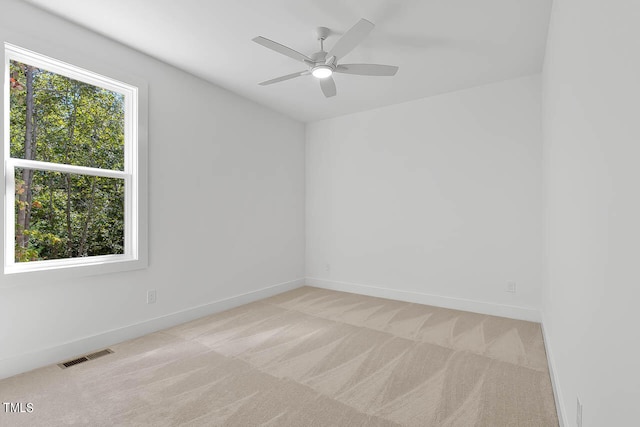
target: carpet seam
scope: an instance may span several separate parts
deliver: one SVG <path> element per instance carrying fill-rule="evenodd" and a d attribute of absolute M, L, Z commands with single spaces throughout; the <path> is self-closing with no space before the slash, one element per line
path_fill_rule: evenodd
<path fill-rule="evenodd" d="M 263 301 L 256 301 L 264 304 L 280 308 L 288 311 L 306 315 L 319 319 L 330 321 L 337 324 L 343 324 L 372 331 L 383 333 L 401 339 L 405 339 L 412 342 L 419 343 L 423 343 L 435 346 L 456 352 L 462 352 L 479 356 L 494 361 L 505 363 L 539 373 L 548 373 L 548 368 L 545 370 L 541 370 L 511 362 L 495 358 L 479 353 L 464 349 L 457 349 L 439 344 L 426 341 L 422 341 L 400 336 L 394 335 L 387 332 L 365 326 L 355 325 L 345 322 L 340 322 L 332 319 L 309 313 L 303 311 L 281 306 L 280 305 Z"/>

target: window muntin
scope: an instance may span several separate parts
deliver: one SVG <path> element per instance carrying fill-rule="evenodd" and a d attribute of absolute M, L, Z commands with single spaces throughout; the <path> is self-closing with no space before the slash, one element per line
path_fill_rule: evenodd
<path fill-rule="evenodd" d="M 17 272 L 135 260 L 138 256 L 137 88 L 38 54 L 5 44 L 5 57 L 5 273 Z M 26 101 L 26 66 L 31 67 L 32 118 L 35 129 L 35 152 L 28 153 L 26 127 L 28 105 Z M 23 229 L 25 215 L 30 215 L 27 230 Z M 31 176 L 31 187 L 24 179 Z"/>

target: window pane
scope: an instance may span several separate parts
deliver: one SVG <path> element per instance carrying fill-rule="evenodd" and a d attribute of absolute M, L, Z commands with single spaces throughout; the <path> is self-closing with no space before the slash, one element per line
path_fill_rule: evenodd
<path fill-rule="evenodd" d="M 15 262 L 21 262 L 117 254 L 124 254 L 124 180 L 120 179 L 16 168 L 15 177 L 15 217 L 16 221 Z"/>
<path fill-rule="evenodd" d="M 10 61 L 10 145 L 11 157 L 108 169 L 124 170 L 124 95 L 15 61 Z"/>

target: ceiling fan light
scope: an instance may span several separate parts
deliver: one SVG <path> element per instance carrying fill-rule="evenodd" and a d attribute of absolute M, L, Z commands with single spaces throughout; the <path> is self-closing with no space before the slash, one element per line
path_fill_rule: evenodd
<path fill-rule="evenodd" d="M 312 75 L 317 78 L 321 79 L 329 77 L 332 75 L 333 71 L 330 67 L 324 65 L 320 65 L 315 67 L 312 71 Z"/>

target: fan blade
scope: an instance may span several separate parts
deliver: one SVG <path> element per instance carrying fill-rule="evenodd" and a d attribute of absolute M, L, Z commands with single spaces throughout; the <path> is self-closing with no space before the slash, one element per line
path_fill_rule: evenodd
<path fill-rule="evenodd" d="M 321 88 L 326 98 L 331 97 L 336 95 L 336 86 L 334 81 L 332 77 L 330 76 L 325 78 L 319 79 Z"/>
<path fill-rule="evenodd" d="M 342 36 L 328 53 L 327 58 L 334 56 L 339 59 L 348 53 L 364 40 L 374 27 L 374 24 L 365 19 L 362 19 L 357 23 Z"/>
<path fill-rule="evenodd" d="M 268 85 L 295 78 L 304 75 L 309 74 L 311 73 L 307 70 L 299 72 L 298 72 L 283 76 L 266 81 L 260 83 L 258 84 L 263 86 Z"/>
<path fill-rule="evenodd" d="M 391 76 L 395 75 L 399 68 L 396 66 L 383 65 L 375 64 L 342 64 L 335 68 L 335 72 L 340 73 L 361 75 L 372 76 Z"/>
<path fill-rule="evenodd" d="M 313 62 L 310 58 L 294 50 L 264 37 L 258 36 L 251 40 L 263 46 L 296 60 L 304 62 L 305 61 L 309 61 Z"/>

